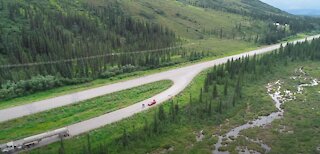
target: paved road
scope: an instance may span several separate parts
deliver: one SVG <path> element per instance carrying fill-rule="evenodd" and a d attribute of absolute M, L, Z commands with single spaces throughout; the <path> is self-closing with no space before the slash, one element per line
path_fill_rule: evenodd
<path fill-rule="evenodd" d="M 175 85 L 168 90 L 162 93 L 158 97 L 154 97 L 158 100 L 165 100 L 162 95 L 169 95 L 173 96 L 183 90 L 198 73 L 206 69 L 215 65 L 223 63 L 232 58 L 238 58 L 247 55 L 251 55 L 264 53 L 279 48 L 281 44 L 276 44 L 256 50 L 237 55 L 227 57 L 211 61 L 196 64 L 189 66 L 159 73 L 126 81 L 121 82 L 100 87 L 79 92 L 62 96 L 28 104 L 10 108 L 6 109 L 0 110 L 0 123 L 6 121 L 25 116 L 41 112 L 55 108 L 64 106 L 68 105 L 100 96 L 123 90 L 154 82 L 168 79 L 173 81 Z M 316 35 L 308 38 L 311 39 L 316 37 L 320 37 L 320 35 Z M 303 41 L 306 39 L 301 39 L 299 41 Z"/>
<path fill-rule="evenodd" d="M 149 109 L 149 107 L 142 108 L 142 104 L 146 104 L 155 99 L 158 101 L 157 105 L 162 103 L 181 92 L 191 82 L 194 77 L 202 71 L 213 66 L 227 62 L 227 60 L 232 58 L 234 59 L 242 57 L 247 55 L 251 56 L 255 54 L 262 54 L 279 48 L 281 44 L 275 44 L 267 47 L 237 55 L 227 57 L 207 62 L 196 64 L 189 66 L 168 71 L 147 76 L 131 80 L 105 86 L 72 94 L 26 105 L 3 110 L 0 111 L 0 117 L 1 121 L 4 121 L 27 115 L 51 109 L 53 108 L 71 104 L 75 102 L 92 98 L 125 89 L 134 87 L 148 83 L 168 79 L 174 82 L 173 86 L 165 91 L 151 98 L 135 104 L 104 115 L 74 124 L 66 127 L 69 129 L 71 137 L 96 129 L 111 123 L 116 122 L 140 112 Z M 42 140 L 36 147 L 46 145 L 59 140 L 57 136 Z M 308 40 L 320 37 L 320 35 L 316 35 L 308 38 Z M 300 42 L 305 41 L 305 39 L 303 39 L 293 42 Z"/>

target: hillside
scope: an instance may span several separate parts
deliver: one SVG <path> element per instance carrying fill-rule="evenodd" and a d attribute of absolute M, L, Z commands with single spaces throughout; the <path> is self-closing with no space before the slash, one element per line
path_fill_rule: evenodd
<path fill-rule="evenodd" d="M 82 83 L 99 78 L 108 78 L 121 74 L 141 70 L 147 70 L 207 58 L 214 58 L 241 52 L 248 49 L 255 48 L 263 44 L 270 44 L 301 32 L 307 32 L 317 29 L 318 21 L 314 18 L 307 18 L 294 16 L 255 0 L 175 0 L 81 0 L 77 1 L 61 0 L 46 0 L 40 2 L 36 0 L 1 0 L 0 5 L 0 82 L 2 86 L 1 98 L 19 96 L 41 90 L 65 85 Z"/>
<path fill-rule="evenodd" d="M 299 32 L 311 30 L 315 28 L 313 19 L 305 19 L 305 18 L 292 15 L 261 2 L 257 0 L 191 0 L 180 0 L 176 1 L 168 0 L 161 1 L 153 0 L 140 0 L 136 1 L 122 0 L 123 4 L 128 9 L 130 14 L 138 18 L 142 18 L 155 23 L 160 23 L 172 29 L 180 36 L 190 39 L 201 39 L 211 37 L 227 39 L 235 39 L 245 41 L 252 41 L 258 43 L 268 44 L 277 42 L 278 40 Z M 281 26 L 275 26 L 274 23 L 279 23 Z"/>

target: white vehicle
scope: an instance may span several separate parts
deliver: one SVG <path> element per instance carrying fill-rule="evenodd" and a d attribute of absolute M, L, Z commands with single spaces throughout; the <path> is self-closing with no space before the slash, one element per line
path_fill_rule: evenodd
<path fill-rule="evenodd" d="M 55 136 L 59 136 L 61 138 L 70 136 L 69 135 L 69 130 L 66 128 L 63 128 L 52 131 L 51 131 L 37 135 L 25 138 L 21 140 L 17 141 L 12 141 L 2 145 L 0 145 L 0 148 L 3 153 L 7 153 L 16 151 L 22 149 L 27 149 L 39 143 L 43 139 Z"/>
<path fill-rule="evenodd" d="M 14 150 L 14 143 L 12 142 L 7 142 L 9 143 L 0 145 L 1 150 L 3 153 L 7 153 Z"/>

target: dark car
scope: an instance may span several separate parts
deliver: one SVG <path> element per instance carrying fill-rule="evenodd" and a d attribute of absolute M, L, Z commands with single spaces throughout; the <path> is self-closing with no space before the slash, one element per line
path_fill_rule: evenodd
<path fill-rule="evenodd" d="M 156 102 L 154 99 L 152 102 L 148 103 L 148 106 L 151 106 L 157 103 Z"/>

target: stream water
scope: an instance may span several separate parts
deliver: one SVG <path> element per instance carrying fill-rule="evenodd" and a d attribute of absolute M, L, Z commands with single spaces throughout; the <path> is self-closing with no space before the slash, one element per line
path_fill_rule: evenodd
<path fill-rule="evenodd" d="M 279 80 L 275 82 L 271 83 L 269 83 L 266 87 L 268 91 L 268 93 L 273 100 L 277 109 L 277 111 L 270 114 L 270 115 L 266 116 L 262 116 L 255 120 L 249 122 L 245 124 L 232 129 L 232 130 L 222 136 L 219 136 L 218 142 L 214 145 L 216 149 L 212 152 L 215 154 L 229 154 L 229 152 L 227 151 L 219 151 L 220 148 L 223 147 L 227 146 L 227 142 L 230 143 L 238 137 L 240 132 L 247 129 L 255 127 L 263 127 L 268 124 L 272 123 L 274 120 L 282 118 L 284 111 L 281 107 L 282 104 L 288 101 L 290 101 L 296 99 L 296 93 L 300 94 L 304 91 L 304 87 L 318 86 L 319 84 L 318 80 L 310 77 L 306 77 L 306 73 L 304 72 L 303 72 L 302 68 L 299 68 L 298 73 L 303 75 L 291 77 L 291 79 L 295 80 L 299 79 L 306 80 L 310 79 L 311 80 L 309 84 L 301 84 L 297 86 L 297 92 L 292 92 L 288 90 L 282 90 L 281 91 L 283 82 Z M 271 149 L 272 148 L 265 144 L 260 140 L 254 140 L 247 137 L 245 137 L 248 141 L 260 144 L 261 148 L 265 150 L 265 153 L 268 153 Z M 259 153 L 259 152 L 247 149 L 247 147 L 237 147 L 238 152 L 241 153 L 248 154 L 255 153 Z"/>

